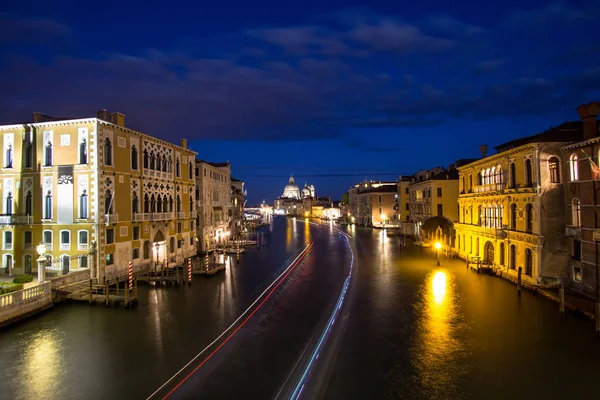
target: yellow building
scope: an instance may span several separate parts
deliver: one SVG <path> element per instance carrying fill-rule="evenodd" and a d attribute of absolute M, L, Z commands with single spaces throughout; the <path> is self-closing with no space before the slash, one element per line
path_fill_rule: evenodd
<path fill-rule="evenodd" d="M 360 225 L 381 228 L 388 226 L 397 224 L 395 209 L 397 194 L 397 182 L 387 182 L 366 181 L 355 185 L 348 192 L 350 208 L 349 216 L 352 222 Z"/>
<path fill-rule="evenodd" d="M 0 222 L 3 233 L 3 266 L 8 274 L 32 273 L 37 270 L 35 248 L 38 243 L 46 243 L 49 274 L 61 274 L 89 268 L 92 278 L 125 273 L 131 259 L 137 269 L 154 261 L 171 262 L 194 254 L 194 228 L 190 213 L 193 203 L 190 196 L 194 192 L 193 163 L 196 153 L 187 148 L 184 138 L 180 147 L 125 127 L 125 115 L 100 111 L 95 118 L 75 119 L 55 118 L 35 113 L 33 123 L 0 126 L 5 151 L 0 156 L 2 175 L 3 216 Z"/>
<path fill-rule="evenodd" d="M 486 156 L 487 146 L 482 146 L 482 159 L 459 167 L 459 218 L 460 222 L 455 225 L 457 237 L 456 248 L 461 257 L 477 257 L 504 270 L 509 277 L 516 277 L 518 267 L 522 268 L 523 278 L 531 283 L 555 283 L 566 277 L 568 261 L 568 242 L 564 234 L 565 218 L 564 191 L 557 168 L 562 163 L 561 146 L 582 137 L 581 125 L 566 123 L 539 134 L 512 141 L 496 147 L 498 154 Z"/>

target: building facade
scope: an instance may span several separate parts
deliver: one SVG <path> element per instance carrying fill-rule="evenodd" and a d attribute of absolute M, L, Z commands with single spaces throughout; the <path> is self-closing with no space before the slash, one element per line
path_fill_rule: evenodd
<path fill-rule="evenodd" d="M 246 195 L 244 182 L 235 178 L 231 178 L 232 223 L 231 224 L 231 237 L 237 238 L 243 229 L 245 198 Z"/>
<path fill-rule="evenodd" d="M 364 226 L 383 228 L 387 226 L 394 226 L 398 224 L 395 210 L 398 186 L 397 182 L 387 182 L 365 181 L 349 189 L 348 194 L 348 199 L 350 207 L 349 216 L 351 222 Z"/>
<path fill-rule="evenodd" d="M 496 147 L 497 154 L 486 157 L 487 146 L 482 146 L 483 159 L 459 167 L 459 222 L 456 226 L 456 249 L 461 257 L 479 257 L 483 260 L 506 270 L 508 274 L 516 275 L 518 268 L 522 268 L 524 279 L 534 283 L 554 284 L 565 277 L 568 263 L 567 241 L 564 234 L 565 215 L 563 186 L 556 172 L 556 166 L 562 164 L 561 146 L 582 138 L 581 124 L 576 122 L 563 124 L 537 135 L 515 140 Z"/>
<path fill-rule="evenodd" d="M 3 138 L 2 175 L 3 216 L 1 220 L 3 243 L 3 266 L 8 274 L 33 273 L 36 269 L 34 249 L 38 243 L 46 244 L 45 256 L 48 260 L 48 273 L 64 274 L 74 270 L 89 269 L 93 278 L 125 273 L 131 260 L 136 267 L 144 264 L 169 262 L 177 256 L 186 257 L 192 255 L 194 231 L 190 217 L 191 197 L 194 188 L 193 171 L 187 167 L 196 153 L 187 148 L 185 140 L 178 146 L 125 127 L 125 115 L 100 111 L 95 118 L 77 119 L 56 118 L 34 113 L 34 122 L 0 127 Z"/>
<path fill-rule="evenodd" d="M 198 211 L 197 220 L 198 251 L 205 251 L 209 250 L 229 239 L 232 227 L 230 225 L 233 220 L 232 186 L 230 172 L 230 163 L 217 163 L 200 160 L 196 160 L 196 199 Z"/>
<path fill-rule="evenodd" d="M 583 121 L 584 140 L 569 145 L 562 148 L 563 163 L 555 166 L 555 174 L 563 180 L 565 187 L 565 199 L 566 221 L 565 234 L 568 238 L 569 263 L 567 284 L 577 290 L 593 296 L 597 296 L 596 290 L 597 248 L 598 242 L 594 240 L 594 233 L 600 229 L 600 220 L 598 212 L 600 181 L 599 170 L 600 158 L 600 140 L 597 116 L 600 112 L 600 103 L 595 103 L 579 106 L 578 111 Z"/>

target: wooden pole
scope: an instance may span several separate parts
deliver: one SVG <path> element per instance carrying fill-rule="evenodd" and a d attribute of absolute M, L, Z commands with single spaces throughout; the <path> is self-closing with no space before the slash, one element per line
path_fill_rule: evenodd
<path fill-rule="evenodd" d="M 109 287 L 108 282 L 105 282 L 105 305 L 108 306 L 109 304 Z"/>
<path fill-rule="evenodd" d="M 564 288 L 562 284 L 560 284 L 559 289 L 559 314 L 561 319 L 563 318 L 565 309 L 564 298 Z"/>
<path fill-rule="evenodd" d="M 126 288 L 125 293 L 125 307 L 128 307 L 129 305 L 129 292 L 130 288 Z"/>
<path fill-rule="evenodd" d="M 136 301 L 138 297 L 138 282 L 137 277 L 134 282 L 134 294 Z"/>
<path fill-rule="evenodd" d="M 92 285 L 93 279 L 90 279 L 89 284 L 89 304 L 92 304 Z"/>
<path fill-rule="evenodd" d="M 521 290 L 522 274 L 522 267 L 519 267 L 518 270 L 517 291 L 518 296 L 522 295 L 521 294 Z"/>
<path fill-rule="evenodd" d="M 119 278 L 117 275 L 116 280 L 116 296 L 120 295 L 119 294 Z"/>

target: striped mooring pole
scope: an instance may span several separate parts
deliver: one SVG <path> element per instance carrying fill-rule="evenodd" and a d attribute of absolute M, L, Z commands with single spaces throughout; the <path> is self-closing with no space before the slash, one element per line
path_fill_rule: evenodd
<path fill-rule="evenodd" d="M 208 249 L 205 254 L 205 269 L 208 270 L 209 260 Z"/>
<path fill-rule="evenodd" d="M 188 258 L 188 284 L 191 284 L 192 276 L 192 258 Z"/>
<path fill-rule="evenodd" d="M 134 262 L 130 261 L 128 267 L 128 290 L 134 289 L 133 288 L 133 263 Z"/>

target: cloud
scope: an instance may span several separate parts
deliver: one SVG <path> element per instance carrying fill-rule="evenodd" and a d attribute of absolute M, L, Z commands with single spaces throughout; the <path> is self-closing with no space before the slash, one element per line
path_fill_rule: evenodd
<path fill-rule="evenodd" d="M 0 13 L 0 43 L 21 44 L 46 44 L 58 38 L 64 37 L 72 31 L 67 26 L 55 20 L 43 17 L 29 16 L 21 16 L 10 13 Z"/>
<path fill-rule="evenodd" d="M 492 59 L 494 60 L 489 60 L 478 63 L 473 70 L 478 73 L 488 73 L 496 70 L 500 67 L 506 63 L 506 59 Z"/>
<path fill-rule="evenodd" d="M 428 16 L 424 21 L 423 24 L 430 29 L 439 33 L 449 34 L 459 36 L 472 36 L 484 34 L 486 30 L 479 26 L 466 23 L 448 15 L 440 14 Z"/>
<path fill-rule="evenodd" d="M 568 2 L 562 1 L 555 1 L 541 7 L 533 9 L 522 9 L 511 12 L 506 18 L 503 24 L 504 28 L 511 30 L 526 28 L 539 28 L 545 26 L 549 26 L 554 23 L 567 24 L 573 24 L 585 20 L 587 17 L 585 11 Z"/>
<path fill-rule="evenodd" d="M 323 54 L 336 55 L 347 53 L 347 47 L 336 35 L 336 33 L 325 27 L 321 26 L 298 26 L 296 27 L 265 29 L 251 30 L 246 33 L 251 37 L 261 39 L 267 42 L 278 46 L 288 52 L 294 54 L 305 54 L 318 52 Z"/>

